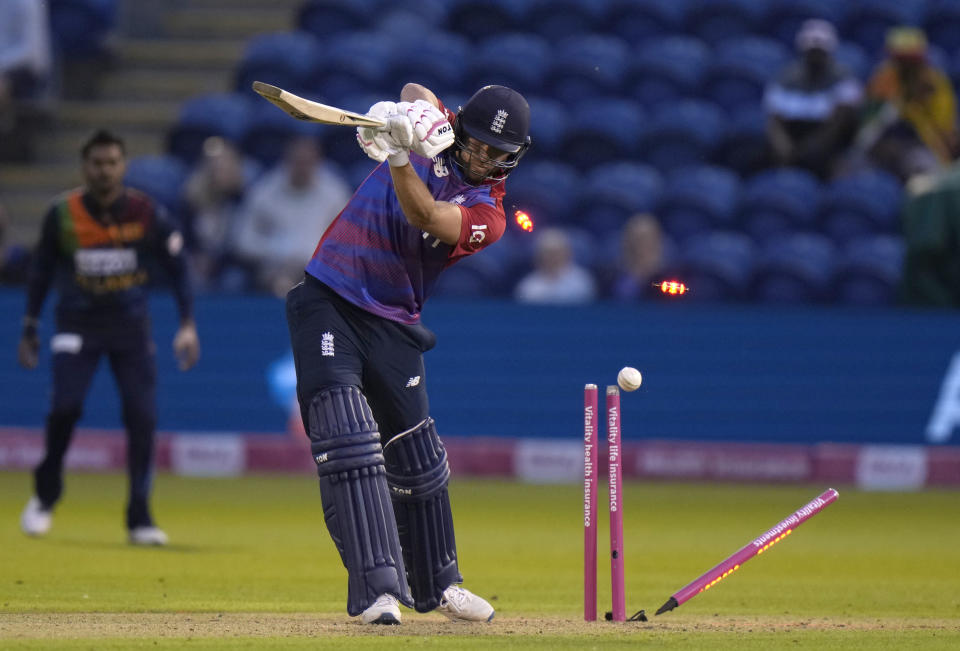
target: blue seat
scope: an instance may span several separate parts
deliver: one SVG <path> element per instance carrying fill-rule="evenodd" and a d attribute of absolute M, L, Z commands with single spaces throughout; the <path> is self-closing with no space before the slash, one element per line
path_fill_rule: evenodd
<path fill-rule="evenodd" d="M 530 0 L 491 0 L 481 3 L 471 0 L 449 0 L 446 25 L 451 31 L 462 34 L 469 34 L 488 35 L 517 30 L 527 31 L 522 24 L 521 18 Z"/>
<path fill-rule="evenodd" d="M 124 183 L 145 193 L 167 208 L 173 215 L 179 215 L 183 207 L 182 190 L 190 172 L 189 168 L 183 161 L 171 155 L 155 155 L 132 158 L 128 163 Z"/>
<path fill-rule="evenodd" d="M 737 226 L 737 211 L 740 199 L 741 185 L 737 175 L 728 169 L 707 165 L 678 168 L 668 174 L 657 212 L 667 233 L 682 245 L 686 239 L 696 234 L 716 230 L 735 230 Z"/>
<path fill-rule="evenodd" d="M 509 219 L 513 219 L 514 211 L 518 209 L 528 213 L 536 226 L 572 224 L 578 219 L 575 209 L 579 202 L 579 194 L 581 190 L 580 175 L 572 166 L 560 162 L 548 161 L 525 161 L 507 178 L 504 205 Z"/>
<path fill-rule="evenodd" d="M 608 0 L 606 4 L 605 19 L 602 31 L 619 36 L 630 43 L 640 43 L 649 38 L 656 38 L 664 35 L 682 32 L 687 8 L 692 0 Z"/>
<path fill-rule="evenodd" d="M 769 6 L 763 19 L 765 26 L 761 32 L 777 39 L 791 50 L 795 47 L 796 36 L 802 23 L 807 19 L 816 18 L 827 20 L 837 27 L 843 24 L 848 3 L 831 0 L 769 0 Z"/>
<path fill-rule="evenodd" d="M 421 0 L 416 3 L 397 3 L 381 2 L 374 21 L 374 29 L 379 32 L 394 37 L 404 38 L 410 42 L 422 42 L 425 34 L 435 32 L 442 32 L 446 29 L 448 2 L 444 0 Z"/>
<path fill-rule="evenodd" d="M 55 50 L 63 56 L 83 58 L 100 56 L 105 53 L 105 41 L 110 32 L 116 27 L 118 12 L 118 0 L 49 0 L 49 13 L 51 44 Z"/>
<path fill-rule="evenodd" d="M 923 25 L 930 41 L 948 52 L 960 52 L 960 5 L 954 0 L 930 0 Z"/>
<path fill-rule="evenodd" d="M 743 107 L 731 115 L 725 126 L 721 140 L 715 151 L 713 160 L 718 165 L 731 168 L 743 177 L 756 173 L 766 166 L 768 158 L 767 136 L 765 128 L 767 117 L 761 106 Z"/>
<path fill-rule="evenodd" d="M 602 235 L 618 232 L 630 216 L 639 212 L 655 212 L 663 189 L 663 177 L 658 171 L 651 167 L 631 161 L 622 160 L 601 165 L 593 169 L 586 179 L 580 205 L 577 211 L 583 221 L 593 232 Z"/>
<path fill-rule="evenodd" d="M 547 86 L 549 94 L 564 102 L 575 102 L 592 97 L 605 94 L 618 95 L 622 90 L 622 83 L 630 53 L 626 42 L 617 37 L 594 34 L 565 38 L 556 47 L 555 56 L 547 76 Z"/>
<path fill-rule="evenodd" d="M 251 103 L 254 99 L 237 93 L 219 93 L 195 97 L 187 101 L 182 107 L 176 122 L 167 134 L 167 151 L 190 165 L 199 158 L 204 140 L 212 136 L 220 136 L 239 146 L 247 127 Z M 255 96 L 252 90 L 249 94 Z"/>
<path fill-rule="evenodd" d="M 302 93 L 307 85 L 313 70 L 322 57 L 320 44 L 314 36 L 306 32 L 281 32 L 258 35 L 248 42 L 236 71 L 235 88 L 238 92 L 248 92 L 253 82 L 257 80 L 272 84 L 295 93 Z"/>
<path fill-rule="evenodd" d="M 560 145 L 559 155 L 565 161 L 583 169 L 588 169 L 600 164 L 635 155 L 645 113 L 639 103 L 628 99 L 610 98 L 594 98 L 578 102 L 571 110 L 568 129 Z"/>
<path fill-rule="evenodd" d="M 795 233 L 788 236 L 773 238 L 761 248 L 755 273 L 752 292 L 755 299 L 761 302 L 795 304 L 825 302 L 831 299 L 832 282 L 838 259 L 837 247 L 824 235 L 816 233 Z"/>
<path fill-rule="evenodd" d="M 793 231 L 816 230 L 819 200 L 822 190 L 819 180 L 807 170 L 784 168 L 759 173 L 748 180 L 745 184 L 741 202 L 741 219 L 745 231 L 759 243 Z"/>
<path fill-rule="evenodd" d="M 624 84 L 633 98 L 648 106 L 696 95 L 710 56 L 710 48 L 698 38 L 685 36 L 666 36 L 646 39 L 639 46 L 627 65 Z"/>
<path fill-rule="evenodd" d="M 834 53 L 834 58 L 838 64 L 844 67 L 858 79 L 864 81 L 868 79 L 870 74 L 873 63 L 871 59 L 863 49 L 858 44 L 851 42 L 840 42 L 837 47 Z"/>
<path fill-rule="evenodd" d="M 396 94 L 399 95 L 400 85 L 406 81 L 415 81 L 427 87 L 439 95 L 455 90 L 463 74 L 463 62 L 469 60 L 471 45 L 466 38 L 449 32 L 436 31 L 417 34 L 415 47 L 395 49 L 386 63 L 385 75 L 387 79 L 394 80 L 397 86 Z"/>
<path fill-rule="evenodd" d="M 274 165 L 282 156 L 289 141 L 296 136 L 312 136 L 321 138 L 325 131 L 333 128 L 294 119 L 267 101 L 252 103 L 246 121 L 246 127 L 240 139 L 240 148 L 243 153 L 253 158 L 266 167 Z"/>
<path fill-rule="evenodd" d="M 562 155 L 562 144 L 568 132 L 570 119 L 568 112 L 562 103 L 540 95 L 526 96 L 528 101 L 532 118 L 530 132 L 533 147 L 538 156 L 557 157 Z"/>
<path fill-rule="evenodd" d="M 893 27 L 909 25 L 922 25 L 926 0 L 853 0 L 850 4 L 845 21 L 840 30 L 845 37 L 859 44 L 873 59 L 882 55 L 887 31 Z"/>
<path fill-rule="evenodd" d="M 311 73 L 310 96 L 324 103 L 338 106 L 345 96 L 391 90 L 389 96 L 398 97 L 403 83 L 410 80 L 392 79 L 387 73 L 387 63 L 392 55 L 402 49 L 401 45 L 386 35 L 370 31 L 355 31 L 334 35 L 324 40 L 324 57 L 316 63 Z"/>
<path fill-rule="evenodd" d="M 790 60 L 790 53 L 784 45 L 773 39 L 761 37 L 745 37 L 725 41 L 716 46 L 715 52 L 704 74 L 704 87 L 702 95 L 718 104 L 727 111 L 733 112 L 744 106 L 760 105 L 766 84 L 779 73 Z"/>
<path fill-rule="evenodd" d="M 766 7 L 766 0 L 696 0 L 687 7 L 685 19 L 686 32 L 700 38 L 713 45 L 729 39 L 740 38 L 755 32 L 762 25 L 761 21 Z"/>
<path fill-rule="evenodd" d="M 582 0 L 528 0 L 526 7 L 520 16 L 520 22 L 529 31 L 540 35 L 553 42 L 575 35 L 600 31 L 605 16 L 603 2 L 595 0 L 589 2 Z"/>
<path fill-rule="evenodd" d="M 837 242 L 845 243 L 858 236 L 897 232 L 903 197 L 903 190 L 897 178 L 887 172 L 871 169 L 835 180 L 825 188 L 820 208 L 821 229 Z"/>
<path fill-rule="evenodd" d="M 895 301 L 901 280 L 905 249 L 902 237 L 891 235 L 876 235 L 856 239 L 850 242 L 841 255 L 834 282 L 837 302 L 846 304 L 871 306 L 876 305 L 889 305 Z"/>
<path fill-rule="evenodd" d="M 649 164 L 664 172 L 683 166 L 708 163 L 723 135 L 726 117 L 721 109 L 710 103 L 697 100 L 684 100 L 674 103 L 668 102 L 655 108 L 653 114 L 643 127 L 638 146 L 640 157 Z"/>
<path fill-rule="evenodd" d="M 680 251 L 679 280 L 690 288 L 689 299 L 697 301 L 729 301 L 742 300 L 748 297 L 756 259 L 755 243 L 742 233 L 730 231 L 708 231 L 689 238 Z"/>
<path fill-rule="evenodd" d="M 300 7 L 297 13 L 296 24 L 300 29 L 310 33 L 319 38 L 327 38 L 343 32 L 362 29 L 368 26 L 372 20 L 379 4 L 379 0 L 307 0 Z"/>
<path fill-rule="evenodd" d="M 541 36 L 534 34 L 511 32 L 487 37 L 479 43 L 477 52 L 466 59 L 475 89 L 490 84 L 499 84 L 514 88 L 526 96 L 543 93 L 544 89 L 543 80 L 550 68 L 553 56 L 549 42 Z"/>

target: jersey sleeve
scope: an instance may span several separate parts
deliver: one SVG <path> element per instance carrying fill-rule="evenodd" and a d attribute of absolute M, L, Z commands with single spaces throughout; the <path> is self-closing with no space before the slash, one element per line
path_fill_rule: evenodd
<path fill-rule="evenodd" d="M 485 203 L 478 203 L 472 206 L 460 205 L 461 215 L 461 229 L 459 238 L 450 256 L 451 260 L 471 255 L 500 239 L 505 230 L 506 224 L 505 216 L 498 200 L 496 207 Z"/>
<path fill-rule="evenodd" d="M 181 320 L 191 319 L 193 315 L 193 296 L 185 256 L 183 237 L 179 229 L 179 225 L 163 206 L 154 202 L 154 254 L 169 276 Z"/>
<path fill-rule="evenodd" d="M 27 291 L 27 301 L 25 315 L 32 318 L 38 317 L 52 282 L 59 255 L 59 222 L 55 205 L 51 206 L 44 218 L 40 238 L 35 248 L 29 276 Z"/>

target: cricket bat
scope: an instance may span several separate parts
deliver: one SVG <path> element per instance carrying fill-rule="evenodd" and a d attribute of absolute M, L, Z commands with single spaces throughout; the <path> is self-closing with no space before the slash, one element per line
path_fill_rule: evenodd
<path fill-rule="evenodd" d="M 254 91 L 293 117 L 299 120 L 317 123 L 355 127 L 365 127 L 382 128 L 386 125 L 382 120 L 330 106 L 306 99 L 275 86 L 255 80 L 252 85 Z"/>

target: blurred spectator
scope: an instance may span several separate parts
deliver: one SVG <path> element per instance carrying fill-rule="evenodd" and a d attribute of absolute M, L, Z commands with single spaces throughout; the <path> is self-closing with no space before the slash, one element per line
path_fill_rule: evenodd
<path fill-rule="evenodd" d="M 546 228 L 539 232 L 534 245 L 534 270 L 520 281 L 515 290 L 515 297 L 519 302 L 546 304 L 568 304 L 588 302 L 596 299 L 596 288 L 594 279 L 588 270 L 578 265 L 574 260 L 569 236 L 562 230 L 554 228 Z"/>
<path fill-rule="evenodd" d="M 908 200 L 903 211 L 904 237 L 906 246 L 901 291 L 903 301 L 909 304 L 960 308 L 960 162 L 950 170 L 939 177 L 931 187 Z"/>
<path fill-rule="evenodd" d="M 955 94 L 949 78 L 928 61 L 928 45 L 924 31 L 911 27 L 899 27 L 889 30 L 886 41 L 887 57 L 874 72 L 868 84 L 868 110 L 857 139 L 858 149 L 866 153 L 871 161 L 895 174 L 905 181 L 916 175 L 934 172 L 950 164 L 958 152 L 958 138 Z"/>
<path fill-rule="evenodd" d="M 51 54 L 48 18 L 44 3 L 34 0 L 3 0 L 0 4 L 0 160 L 25 160 L 32 156 L 33 122 L 25 114 L 23 104 L 39 100 L 47 90 L 51 68 Z"/>
<path fill-rule="evenodd" d="M 6 239 L 8 221 L 7 214 L 2 204 L 0 204 L 0 285 L 10 285 L 21 284 L 25 282 L 29 271 L 29 253 L 27 249 L 19 245 L 7 244 Z"/>
<path fill-rule="evenodd" d="M 767 139 L 775 164 L 805 168 L 824 178 L 830 177 L 843 152 L 850 144 L 856 125 L 857 114 L 863 98 L 863 89 L 859 80 L 835 60 L 833 55 L 838 43 L 836 30 L 831 23 L 820 19 L 809 19 L 803 23 L 796 37 L 796 47 L 801 57 L 785 69 L 777 79 L 769 84 L 764 94 L 764 105 L 768 116 Z"/>
<path fill-rule="evenodd" d="M 351 195 L 350 188 L 340 174 L 326 163 L 315 138 L 301 137 L 291 141 L 286 150 L 283 162 L 252 186 L 240 210 L 232 252 L 251 266 L 256 288 L 283 296 L 303 275 L 303 269 L 324 232 L 346 204 Z"/>
<path fill-rule="evenodd" d="M 621 249 L 615 276 L 612 280 L 610 291 L 613 298 L 625 301 L 643 299 L 651 294 L 652 284 L 664 269 L 666 260 L 662 229 L 656 218 L 649 214 L 642 213 L 632 216 L 626 223 L 622 231 L 620 242 Z"/>
<path fill-rule="evenodd" d="M 228 244 L 236 225 L 237 214 L 244 195 L 246 179 L 241 155 L 230 142 L 218 137 L 212 137 L 205 140 L 201 160 L 187 182 L 184 195 L 189 211 L 189 231 L 193 268 L 201 285 L 215 285 L 223 266 L 227 262 Z"/>

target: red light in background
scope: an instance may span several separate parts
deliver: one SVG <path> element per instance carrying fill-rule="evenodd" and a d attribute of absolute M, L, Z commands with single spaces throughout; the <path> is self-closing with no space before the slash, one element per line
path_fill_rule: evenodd
<path fill-rule="evenodd" d="M 689 291 L 689 288 L 684 284 L 678 281 L 663 281 L 661 282 L 653 283 L 653 286 L 659 288 L 662 293 L 672 295 L 682 295 Z"/>
<path fill-rule="evenodd" d="M 516 222 L 525 232 L 532 232 L 534 225 L 532 220 L 528 214 L 520 210 L 516 210 L 515 215 Z"/>

